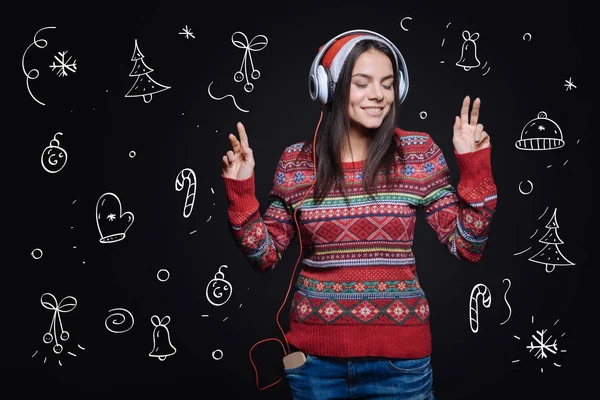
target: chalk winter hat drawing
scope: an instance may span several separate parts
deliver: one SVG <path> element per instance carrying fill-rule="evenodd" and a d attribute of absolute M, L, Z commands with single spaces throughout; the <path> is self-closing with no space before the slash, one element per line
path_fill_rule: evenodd
<path fill-rule="evenodd" d="M 549 119 L 544 111 L 539 112 L 537 117 L 529 121 L 522 130 L 520 139 L 515 142 L 515 146 L 519 149 L 524 150 L 550 150 L 563 147 L 565 143 L 563 137 L 561 129 L 553 120 Z"/>

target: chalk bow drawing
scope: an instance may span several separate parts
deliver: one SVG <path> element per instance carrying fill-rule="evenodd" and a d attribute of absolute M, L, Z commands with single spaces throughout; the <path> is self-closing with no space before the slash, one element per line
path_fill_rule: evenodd
<path fill-rule="evenodd" d="M 265 48 L 268 43 L 267 37 L 263 35 L 256 35 L 249 43 L 247 36 L 242 32 L 238 31 L 233 33 L 231 40 L 235 47 L 245 49 L 244 54 L 240 68 L 234 75 L 234 81 L 239 83 L 245 79 L 244 90 L 247 92 L 251 92 L 255 86 L 249 81 L 248 68 L 248 61 L 250 64 L 251 69 L 250 73 L 250 77 L 255 80 L 260 77 L 260 71 L 254 67 L 251 52 L 255 51 L 259 51 Z"/>

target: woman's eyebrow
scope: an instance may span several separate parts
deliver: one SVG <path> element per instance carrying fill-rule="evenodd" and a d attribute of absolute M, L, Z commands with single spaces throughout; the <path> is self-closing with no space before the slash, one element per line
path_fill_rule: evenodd
<path fill-rule="evenodd" d="M 357 73 L 353 75 L 352 74 L 352 78 L 357 77 L 362 77 L 370 79 L 374 78 L 371 75 L 363 73 Z M 390 74 L 390 75 L 383 77 L 382 80 L 386 80 L 392 78 L 393 78 L 393 74 Z"/>

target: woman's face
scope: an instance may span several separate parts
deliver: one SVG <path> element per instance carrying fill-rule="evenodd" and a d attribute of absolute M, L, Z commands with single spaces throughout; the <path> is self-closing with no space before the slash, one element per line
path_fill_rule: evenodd
<path fill-rule="evenodd" d="M 366 129 L 378 128 L 389 111 L 394 100 L 395 92 L 393 85 L 393 68 L 392 61 L 382 51 L 371 49 L 359 55 L 352 72 L 349 99 L 349 115 L 351 122 L 351 129 L 356 133 L 364 133 Z"/>

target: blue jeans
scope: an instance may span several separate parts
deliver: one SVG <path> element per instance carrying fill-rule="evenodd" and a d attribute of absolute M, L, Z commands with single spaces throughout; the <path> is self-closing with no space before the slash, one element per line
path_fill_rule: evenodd
<path fill-rule="evenodd" d="M 344 358 L 313 356 L 307 355 L 307 361 L 302 365 L 295 368 L 284 368 L 285 376 L 288 382 L 294 400 L 372 399 L 417 400 L 435 400 L 432 390 L 432 370 L 430 356 L 418 359 L 354 358 Z"/>

